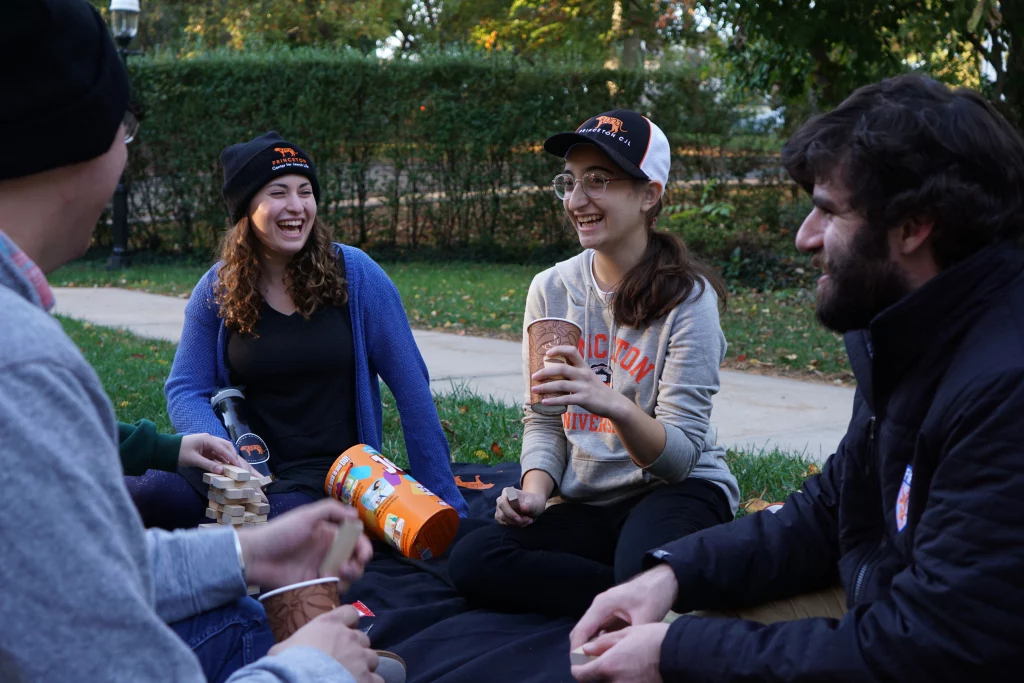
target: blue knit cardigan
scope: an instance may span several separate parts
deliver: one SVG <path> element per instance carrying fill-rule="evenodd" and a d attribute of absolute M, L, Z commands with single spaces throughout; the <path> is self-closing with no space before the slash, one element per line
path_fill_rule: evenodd
<path fill-rule="evenodd" d="M 427 488 L 441 497 L 465 517 L 469 510 L 455 483 L 450 466 L 450 448 L 440 424 L 430 389 L 427 369 L 413 337 L 398 290 L 378 264 L 358 248 L 336 244 L 334 252 L 344 256 L 355 357 L 357 420 L 359 441 L 380 450 L 382 443 L 382 409 L 379 380 L 383 379 L 394 395 L 400 415 L 412 475 Z M 226 363 L 227 331 L 214 299 L 219 262 L 203 276 L 193 291 L 186 309 L 182 335 L 165 388 L 167 408 L 172 424 L 179 433 L 207 433 L 227 437 L 226 431 L 210 406 L 209 399 L 219 388 L 230 385 Z"/>

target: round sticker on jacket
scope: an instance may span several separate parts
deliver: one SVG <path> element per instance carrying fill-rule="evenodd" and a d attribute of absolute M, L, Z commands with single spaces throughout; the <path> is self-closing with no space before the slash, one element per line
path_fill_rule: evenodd
<path fill-rule="evenodd" d="M 908 517 L 909 499 L 910 494 L 913 470 L 912 466 L 908 465 L 905 471 L 901 486 L 898 493 L 896 504 L 896 520 L 898 532 L 902 532 L 906 525 Z"/>

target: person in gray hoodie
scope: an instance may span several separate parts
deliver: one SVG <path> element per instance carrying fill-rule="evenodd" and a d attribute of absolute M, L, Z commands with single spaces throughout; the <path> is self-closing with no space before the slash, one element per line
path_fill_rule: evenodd
<path fill-rule="evenodd" d="M 502 610 L 581 616 L 598 594 L 640 572 L 644 553 L 665 543 L 734 518 L 739 492 L 711 425 L 712 397 L 719 389 L 719 368 L 727 347 L 719 322 L 719 304 L 727 294 L 719 277 L 689 257 L 679 237 L 654 229 L 670 171 L 670 148 L 664 133 L 643 115 L 619 109 L 593 117 L 574 132 L 554 135 L 545 142 L 545 150 L 565 160 L 564 171 L 554 178 L 554 189 L 585 251 L 537 275 L 530 286 L 524 319 L 523 363 L 526 387 L 521 490 L 506 489 L 497 501 L 496 524 L 470 532 L 452 549 L 450 578 L 467 597 L 483 605 Z M 537 319 L 566 318 L 583 330 L 579 345 L 550 347 L 546 356 L 563 356 L 568 363 L 545 368 L 530 377 L 528 326 Z M 543 396 L 542 407 L 531 403 L 530 392 Z M 561 415 L 547 415 L 558 405 L 569 409 Z"/>
<path fill-rule="evenodd" d="M 0 113 L 7 139 L 0 149 L 0 471 L 4 485 L 0 505 L 0 612 L 6 625 L 0 630 L 0 680 L 24 683 L 59 681 L 207 681 L 200 659 L 180 637 L 189 633 L 219 680 L 269 647 L 262 609 L 246 595 L 247 582 L 271 588 L 316 577 L 339 524 L 356 513 L 335 501 L 323 501 L 256 528 L 179 532 L 145 531 L 123 484 L 114 411 L 95 372 L 47 311 L 54 299 L 44 274 L 81 255 L 123 169 L 136 122 L 127 114 L 129 81 L 101 16 L 83 0 L 37 0 L 4 4 L 0 10 L 0 56 L 6 67 Z M 354 629 L 359 614 L 349 605 L 321 616 L 231 676 L 231 682 L 378 681 L 377 656 L 365 635 Z M 364 536 L 354 558 L 336 569 L 344 587 L 357 577 L 373 552 Z"/>

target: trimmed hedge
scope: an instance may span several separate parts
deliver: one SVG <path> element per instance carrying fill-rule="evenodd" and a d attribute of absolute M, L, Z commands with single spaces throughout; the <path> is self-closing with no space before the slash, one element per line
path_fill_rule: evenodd
<path fill-rule="evenodd" d="M 718 91 L 693 71 L 663 70 L 643 73 L 547 64 L 529 66 L 501 56 L 440 55 L 414 60 L 383 61 L 348 52 L 296 48 L 259 54 L 216 52 L 185 59 L 163 56 L 135 58 L 129 63 L 135 97 L 144 105 L 145 117 L 137 141 L 130 148 L 132 248 L 207 253 L 225 226 L 219 158 L 221 148 L 273 129 L 306 149 L 317 162 L 322 190 L 320 214 L 344 241 L 400 256 L 403 252 L 436 250 L 442 253 L 519 259 L 569 247 L 575 241 L 563 222 L 560 204 L 548 188 L 560 162 L 541 151 L 541 143 L 550 133 L 572 129 L 588 116 L 615 108 L 639 109 L 660 125 L 674 145 L 673 179 L 737 178 L 775 164 L 775 140 L 731 135 L 736 115 Z M 668 200 L 682 202 L 686 191 L 673 189 Z M 109 229 L 99 230 L 98 242 L 109 242 Z"/>

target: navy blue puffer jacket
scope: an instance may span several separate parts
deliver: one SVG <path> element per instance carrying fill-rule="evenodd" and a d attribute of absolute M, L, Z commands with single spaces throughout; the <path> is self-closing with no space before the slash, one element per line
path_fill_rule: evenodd
<path fill-rule="evenodd" d="M 662 647 L 661 674 L 666 681 L 722 683 L 729 681 L 883 681 L 896 683 L 1024 680 L 1024 251 L 997 244 L 956 265 L 875 318 L 868 330 L 848 333 L 845 340 L 858 385 L 849 430 L 834 455 L 777 514 L 761 513 L 681 539 L 647 558 L 670 563 L 680 584 L 677 611 L 746 606 L 843 583 L 850 611 L 842 620 L 810 619 L 764 626 L 740 620 L 682 617 L 672 625 Z"/>

